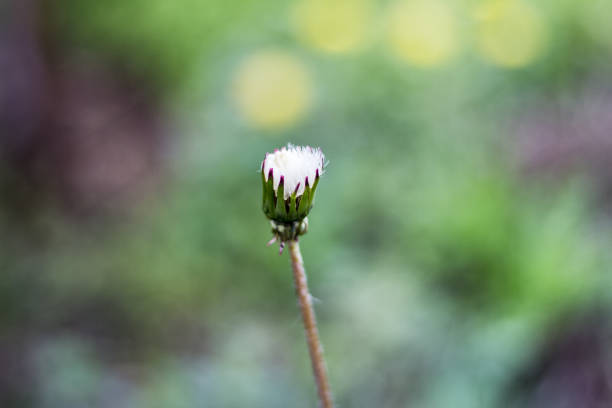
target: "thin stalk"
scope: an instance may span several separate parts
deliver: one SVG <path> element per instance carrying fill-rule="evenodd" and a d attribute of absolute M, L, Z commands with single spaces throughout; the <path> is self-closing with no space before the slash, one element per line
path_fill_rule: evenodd
<path fill-rule="evenodd" d="M 292 265 L 297 297 L 299 301 L 310 356 L 321 408 L 333 408 L 333 404 L 323 352 L 318 332 L 315 315 L 310 294 L 308 289 L 306 276 L 298 241 L 292 239 L 289 243 L 289 249 Z"/>

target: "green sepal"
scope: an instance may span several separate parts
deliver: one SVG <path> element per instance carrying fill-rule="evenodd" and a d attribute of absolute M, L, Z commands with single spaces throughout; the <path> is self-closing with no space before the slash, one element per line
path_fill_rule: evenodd
<path fill-rule="evenodd" d="M 279 184 L 276 195 L 276 205 L 274 213 L 276 219 L 287 220 L 287 211 L 285 206 L 284 193 L 284 179 L 281 175 L 281 178 Z"/>
<path fill-rule="evenodd" d="M 310 207 L 311 209 L 314 204 L 315 192 L 319 182 L 320 176 L 318 170 L 317 171 L 315 181 L 311 189 L 310 196 Z"/>
<path fill-rule="evenodd" d="M 297 214 L 297 202 L 296 198 L 297 194 L 297 191 L 294 191 L 290 197 L 289 208 L 288 218 L 291 220 L 296 220 L 298 219 Z"/>
<path fill-rule="evenodd" d="M 310 186 L 306 183 L 303 195 L 301 196 L 297 211 L 298 220 L 307 216 L 309 211 L 311 207 L 311 190 Z"/>
<path fill-rule="evenodd" d="M 319 182 L 320 177 L 317 175 L 315 179 L 315 181 L 311 189 L 311 192 L 313 196 L 315 192 Z"/>
<path fill-rule="evenodd" d="M 269 176 L 267 181 L 265 180 L 265 176 L 262 170 L 263 197 L 263 201 L 262 208 L 265 215 L 269 218 L 274 217 L 275 203 L 274 182 L 272 177 Z"/>

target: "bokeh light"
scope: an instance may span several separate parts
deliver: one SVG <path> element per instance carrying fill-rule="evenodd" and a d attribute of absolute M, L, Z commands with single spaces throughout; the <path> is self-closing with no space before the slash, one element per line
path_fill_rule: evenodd
<path fill-rule="evenodd" d="M 431 67 L 441 65 L 450 60 L 458 51 L 460 47 L 460 33 L 456 16 L 454 9 L 447 3 L 439 1 L 399 1 L 391 6 L 388 13 L 388 40 L 393 53 L 400 58 L 416 66 L 425 67 Z"/>
<path fill-rule="evenodd" d="M 545 42 L 545 24 L 539 12 L 531 5 L 521 0 L 494 0 L 482 3 L 475 9 L 475 16 L 477 23 L 477 47 L 479 52 L 485 60 L 502 67 L 515 68 L 521 67 L 529 64 L 541 53 Z"/>
<path fill-rule="evenodd" d="M 293 10 L 293 21 L 298 38 L 310 47 L 329 53 L 337 54 L 346 53 L 358 50 L 364 47 L 368 40 L 368 35 L 371 31 L 372 24 L 370 20 L 372 9 L 369 0 L 339 0 L 335 1 L 315 0 L 303 0 L 298 3 Z"/>
<path fill-rule="evenodd" d="M 266 50 L 257 52 L 244 60 L 238 68 L 234 81 L 233 96 L 242 116 L 248 124 L 256 128 L 269 129 L 281 129 L 289 127 L 303 118 L 311 104 L 313 93 L 312 81 L 308 70 L 301 60 L 287 52 L 276 50 Z"/>

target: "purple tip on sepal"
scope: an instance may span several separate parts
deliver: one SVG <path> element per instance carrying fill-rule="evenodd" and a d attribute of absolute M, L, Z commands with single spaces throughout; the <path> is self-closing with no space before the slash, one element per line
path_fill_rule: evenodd
<path fill-rule="evenodd" d="M 280 177 L 279 186 L 282 185 L 284 186 L 284 177 L 282 174 Z"/>
<path fill-rule="evenodd" d="M 309 181 L 307 176 L 305 179 L 305 187 L 309 187 Z"/>
<path fill-rule="evenodd" d="M 268 171 L 268 176 L 267 180 L 271 180 L 269 179 L 273 178 L 273 168 L 270 168 L 269 173 Z"/>
<path fill-rule="evenodd" d="M 295 191 L 294 189 L 294 193 L 297 193 L 301 184 L 301 182 L 299 182 L 296 186 Z"/>
<path fill-rule="evenodd" d="M 316 173 L 315 180 L 319 178 L 320 176 L 320 174 L 319 169 L 316 169 Z"/>

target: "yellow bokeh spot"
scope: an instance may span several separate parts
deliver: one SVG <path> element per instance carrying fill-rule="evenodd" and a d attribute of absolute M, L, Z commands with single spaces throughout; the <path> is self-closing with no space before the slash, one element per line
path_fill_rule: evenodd
<path fill-rule="evenodd" d="M 475 15 L 478 31 L 478 51 L 485 59 L 496 65 L 512 68 L 517 68 L 527 65 L 534 60 L 543 48 L 545 37 L 545 29 L 543 20 L 535 8 L 522 0 L 493 0 L 481 4 L 477 9 Z"/>
<path fill-rule="evenodd" d="M 299 39 L 311 47 L 330 53 L 347 53 L 361 48 L 365 45 L 370 28 L 368 19 L 371 14 L 371 8 L 368 0 L 301 0 L 293 10 L 293 22 Z"/>
<path fill-rule="evenodd" d="M 294 124 L 304 116 L 310 106 L 312 98 L 312 83 L 309 73 L 304 65 L 300 60 L 288 53 L 281 51 L 271 50 L 267 51 L 260 51 L 249 57 L 243 62 L 236 73 L 233 92 L 234 99 L 244 119 L 252 126 L 264 129 L 281 129 L 286 128 Z"/>
<path fill-rule="evenodd" d="M 448 3 L 435 0 L 429 1 L 425 0 L 409 1 L 405 0 L 396 3 L 389 8 L 388 23 L 388 38 L 392 51 L 400 58 L 414 65 L 422 67 L 431 67 L 441 65 L 451 59 L 457 52 L 460 46 L 457 19 L 453 9 Z"/>

